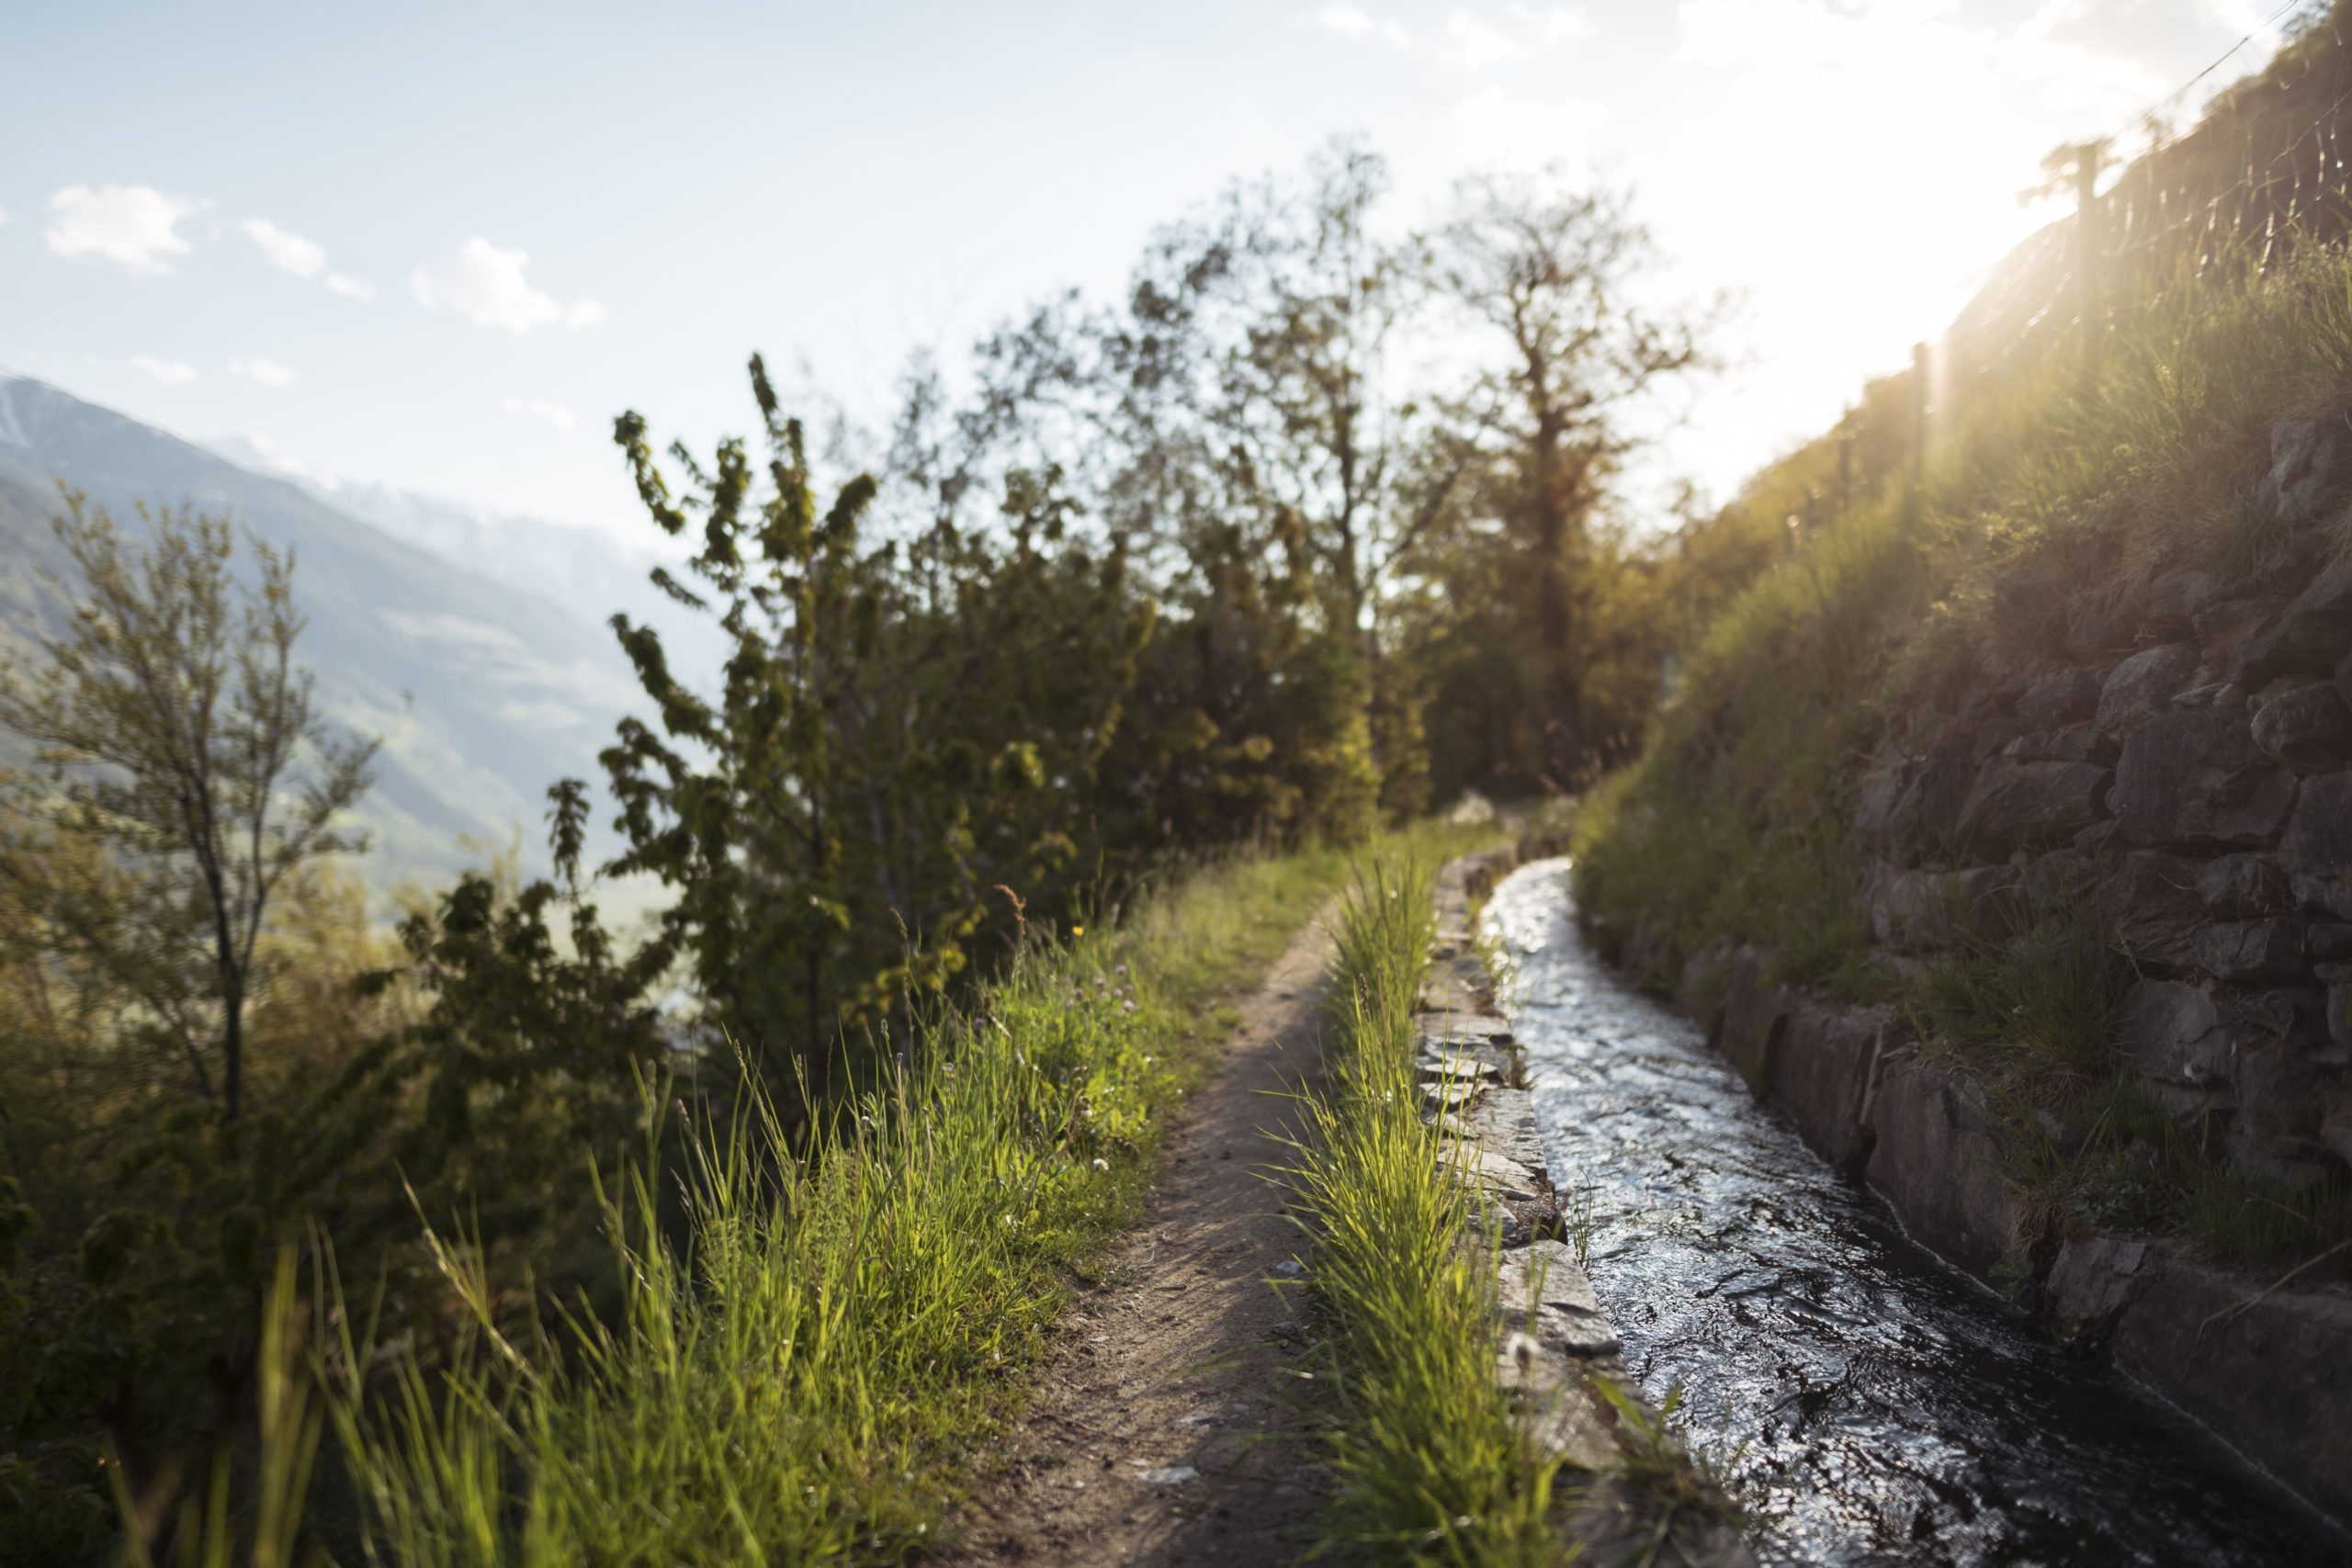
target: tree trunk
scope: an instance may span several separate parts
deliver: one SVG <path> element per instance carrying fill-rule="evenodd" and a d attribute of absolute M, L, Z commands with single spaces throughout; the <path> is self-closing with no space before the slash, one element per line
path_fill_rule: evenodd
<path fill-rule="evenodd" d="M 1575 786 L 1583 768 L 1580 677 L 1573 660 L 1574 607 L 1567 554 L 1573 502 L 1558 450 L 1560 433 L 1549 416 L 1540 422 L 1536 442 L 1532 504 L 1536 557 L 1538 627 L 1544 673 L 1545 751 L 1552 787 L 1565 791 Z"/>

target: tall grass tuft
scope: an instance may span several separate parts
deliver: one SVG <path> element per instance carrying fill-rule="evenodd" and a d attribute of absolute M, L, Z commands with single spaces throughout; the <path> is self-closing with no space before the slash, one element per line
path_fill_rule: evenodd
<path fill-rule="evenodd" d="M 1332 1087 L 1308 1102 L 1307 1124 L 1292 1173 L 1314 1241 L 1313 1287 L 1332 1327 L 1331 1373 L 1340 1408 L 1330 1427 L 1330 1461 L 1339 1484 L 1326 1531 L 1326 1549 L 1384 1562 L 1454 1564 L 1533 1564 L 1561 1562 L 1566 1553 L 1549 1518 L 1556 1462 L 1536 1451 L 1495 1377 L 1499 1344 L 1492 1274 L 1482 1254 L 1467 1188 L 1443 1173 L 1448 1154 L 1438 1129 L 1423 1121 L 1414 1077 L 1412 1017 L 1432 934 L 1431 880 L 1423 863 L 1407 861 L 1369 865 L 1341 904 L 1338 923 L 1339 967 L 1327 1051 Z"/>
<path fill-rule="evenodd" d="M 283 1264 L 266 1314 L 258 1477 L 232 1497 L 226 1461 L 178 1519 L 180 1563 L 306 1562 L 332 1537 L 335 1560 L 427 1568 L 516 1568 L 623 1562 L 685 1565 L 901 1561 L 939 1542 L 969 1449 L 1023 1393 L 1023 1375 L 1072 1287 L 1137 1211 L 1165 1107 L 1210 1069 L 1232 1005 L 1348 874 L 1340 851 L 1205 860 L 1118 918 L 1058 941 L 1034 931 L 1008 972 L 956 1011 L 923 1020 L 902 1063 L 795 1143 L 754 1084 L 717 1112 L 647 1092 L 643 1145 L 607 1178 L 583 1158 L 611 1250 L 617 1302 L 541 1303 L 532 1313 L 493 1294 L 487 1268 L 462 1228 L 426 1230 L 455 1314 L 444 1344 L 377 1343 L 365 1309 L 345 1298 L 324 1247 L 312 1312 L 300 1311 L 292 1259 Z M 303 1519 L 302 1507 L 324 1427 L 357 1517 Z M 119 1497 L 134 1551 L 172 1531 Z M 1464 847 L 1476 835 L 1427 827 L 1406 837 L 1428 852 Z"/>
<path fill-rule="evenodd" d="M 271 1298 L 264 1350 L 259 1476 L 232 1497 L 225 1467 L 181 1517 L 179 1562 L 293 1562 L 332 1538 L 337 1561 L 456 1568 L 631 1562 L 691 1564 L 901 1561 L 939 1540 L 969 1446 L 1022 1394 L 1022 1375 L 1075 1282 L 1136 1212 L 1165 1106 L 1207 1071 L 1236 994 L 1251 984 L 1347 874 L 1339 851 L 1205 861 L 1112 921 L 1058 942 L 1035 931 L 1006 976 L 977 992 L 968 1010 L 924 1020 L 902 1064 L 795 1143 L 755 1085 L 714 1111 L 647 1092 L 643 1145 L 607 1177 L 582 1152 L 611 1250 L 616 1300 L 543 1303 L 529 1313 L 493 1294 L 483 1259 L 462 1228 L 427 1230 L 455 1316 L 442 1344 L 375 1343 L 364 1303 L 345 1300 L 324 1248 L 312 1313 L 300 1312 L 290 1259 Z M 357 1517 L 301 1517 L 309 1468 L 324 1424 Z M 135 1546 L 173 1532 L 119 1498 Z M 300 1349 L 304 1318 L 316 1319 L 308 1362 Z"/>
<path fill-rule="evenodd" d="M 502 1333 L 485 1280 L 461 1240 L 435 1237 L 436 1253 L 467 1330 L 447 1365 L 402 1364 L 387 1398 L 359 1381 L 366 1347 L 343 1343 L 335 1427 L 365 1507 L 371 1559 L 422 1566 L 646 1561 L 704 1563 L 897 1558 L 933 1538 L 940 1524 L 940 1471 L 987 1418 L 989 1393 L 1032 1355 L 1064 1295 L 1066 1269 L 1119 1219 L 1169 1074 L 1152 1049 L 1171 1035 L 1165 1000 L 1085 947 L 1017 970 L 971 1019 L 937 1018 L 922 1032 L 922 1059 L 843 1108 L 835 1134 L 812 1155 L 797 1156 L 770 1100 L 752 1089 L 723 1121 L 689 1125 L 679 1183 L 689 1240 L 671 1243 L 659 1222 L 653 1157 L 639 1157 L 600 1199 L 623 1303 L 610 1321 L 576 1312 L 527 1345 Z"/>

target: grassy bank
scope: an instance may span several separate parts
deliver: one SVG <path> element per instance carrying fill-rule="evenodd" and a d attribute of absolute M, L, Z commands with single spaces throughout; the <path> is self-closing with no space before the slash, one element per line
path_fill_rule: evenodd
<path fill-rule="evenodd" d="M 613 1247 L 618 1312 L 522 1311 L 493 1297 L 462 1237 L 443 1237 L 437 1251 L 462 1320 L 452 1351 L 428 1364 L 368 1343 L 356 1280 L 349 1311 L 321 1315 L 311 1336 L 323 1395 L 309 1395 L 291 1332 L 280 1332 L 272 1372 L 286 1388 L 260 1495 L 298 1498 L 307 1422 L 330 1426 L 324 1471 L 346 1468 L 361 1517 L 313 1526 L 349 1537 L 338 1556 L 408 1565 L 896 1561 L 940 1538 L 969 1445 L 1001 1416 L 1074 1285 L 1137 1210 L 1164 1112 L 1212 1064 L 1230 1008 L 1345 876 L 1344 854 L 1314 852 L 1204 866 L 1115 921 L 1059 939 L 1033 930 L 1021 959 L 963 1015 L 933 1018 L 888 1087 L 854 1103 L 814 1152 L 797 1158 L 776 1118 L 756 1099 L 721 1125 L 680 1124 L 684 1106 L 649 1099 L 647 1148 L 599 1191 Z M 229 1533 L 292 1540 L 285 1506 Z"/>
<path fill-rule="evenodd" d="M 1559 1562 L 1565 1551 L 1548 1517 L 1556 1462 L 1532 1450 L 1494 1374 L 1498 1344 L 1491 1273 L 1480 1261 L 1467 1188 L 1439 1176 L 1445 1155 L 1437 1128 L 1423 1123 L 1413 1070 L 1412 1017 L 1432 932 L 1431 880 L 1426 861 L 1374 862 L 1346 896 L 1339 925 L 1340 960 L 1327 1052 L 1332 1087 L 1310 1104 L 1310 1127 L 1295 1177 L 1315 1235 L 1314 1288 L 1332 1327 L 1337 1409 L 1331 1431 L 1338 1490 L 1324 1544 L 1345 1559 L 1453 1564 L 1533 1564 Z"/>
<path fill-rule="evenodd" d="M 2311 1251 L 2346 1235 L 2342 1197 L 2256 1191 L 2131 1091 L 2108 1032 L 2129 957 L 2067 937 L 2073 912 L 2048 908 L 2019 942 L 1951 954 L 1935 975 L 1901 978 L 1872 953 L 1859 894 L 1864 868 L 1852 825 L 1868 760 L 1911 721 L 2070 661 L 2068 637 L 2159 572 L 2189 569 L 2244 582 L 2284 558 L 2285 524 L 2257 499 L 2274 423 L 2342 403 L 2352 391 L 2352 256 L 2312 248 L 2260 275 L 2224 267 L 2124 303 L 2095 350 L 2077 341 L 1962 396 L 1963 417 L 1938 438 L 1917 484 L 1895 480 L 1834 516 L 1713 626 L 1643 757 L 1589 799 L 1576 834 L 1580 903 L 1601 946 L 1670 985 L 1691 956 L 1720 942 L 1757 943 L 1773 955 L 1774 978 L 1815 984 L 1859 1000 L 1902 1000 L 2014 1110 L 2017 1176 L 2036 1198 L 2153 1228 L 2189 1227 L 2235 1256 L 2259 1260 Z M 1792 508 L 1823 461 L 1816 446 L 1758 478 L 1743 505 Z"/>
<path fill-rule="evenodd" d="M 2278 419 L 2336 402 L 2352 390 L 2352 256 L 2311 250 L 2264 277 L 2180 284 L 2131 310 L 2092 358 L 2066 351 L 1973 395 L 1959 425 L 1939 440 L 1917 488 L 1895 482 L 1826 520 L 1798 553 L 1757 582 L 1708 633 L 1643 757 L 1592 796 L 1577 833 L 1580 897 L 1604 935 L 1623 948 L 1640 928 L 1651 961 L 1674 965 L 1715 940 L 1770 940 L 1790 978 L 1867 980 L 1847 967 L 1866 939 L 1851 898 L 1860 872 L 1849 834 L 1862 761 L 1897 719 L 1971 688 L 2060 663 L 2070 622 L 2152 572 L 2181 567 L 2242 576 L 2278 547 L 2283 525 L 2251 502 Z M 1753 481 L 1746 507 L 1792 510 L 1821 457 L 1810 447 Z"/>

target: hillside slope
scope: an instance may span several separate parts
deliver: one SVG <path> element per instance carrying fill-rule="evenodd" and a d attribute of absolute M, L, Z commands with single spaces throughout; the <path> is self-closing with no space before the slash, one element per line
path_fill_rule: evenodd
<path fill-rule="evenodd" d="M 50 525 L 61 481 L 128 520 L 139 502 L 225 512 L 259 538 L 297 554 L 297 601 L 310 621 L 298 653 L 318 674 L 324 706 L 335 722 L 384 741 L 377 784 L 363 810 L 378 843 L 364 871 L 379 887 L 409 876 L 436 877 L 482 856 L 459 846 L 464 836 L 503 845 L 521 828 L 527 855 L 537 851 L 546 786 L 562 774 L 601 778 L 594 755 L 637 693 L 630 671 L 601 623 L 604 604 L 561 605 L 474 574 L 342 513 L 293 483 L 249 471 L 185 441 L 33 379 L 0 378 L 0 643 L 19 651 L 36 627 L 54 626 L 58 605 L 48 584 L 66 565 Z"/>

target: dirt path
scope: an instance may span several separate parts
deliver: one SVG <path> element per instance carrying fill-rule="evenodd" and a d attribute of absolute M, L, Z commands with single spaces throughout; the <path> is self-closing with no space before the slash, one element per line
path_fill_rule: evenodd
<path fill-rule="evenodd" d="M 1102 1285 L 1080 1299 L 1062 1321 L 1029 1409 L 982 1461 L 984 1480 L 952 1563 L 1287 1564 L 1306 1551 L 1323 1496 L 1318 1471 L 1300 1437 L 1303 1339 L 1287 1270 L 1304 1238 L 1283 1213 L 1283 1192 L 1264 1173 L 1288 1153 L 1274 1139 L 1292 1129 L 1296 1105 L 1284 1096 L 1318 1080 L 1316 1042 L 1332 943 L 1320 917 L 1296 937 L 1261 988 L 1241 1004 L 1239 1026 L 1216 1077 L 1192 1100 L 1164 1144 L 1162 1170 L 1140 1224 L 1123 1245 Z"/>

